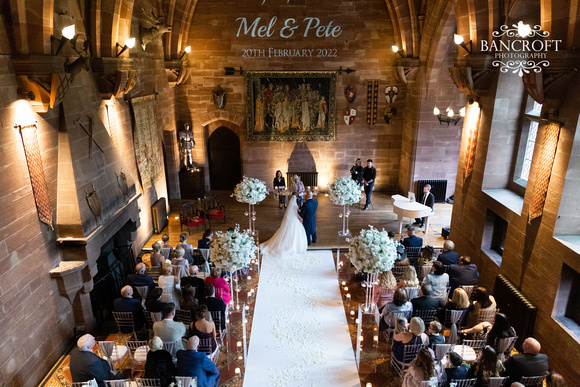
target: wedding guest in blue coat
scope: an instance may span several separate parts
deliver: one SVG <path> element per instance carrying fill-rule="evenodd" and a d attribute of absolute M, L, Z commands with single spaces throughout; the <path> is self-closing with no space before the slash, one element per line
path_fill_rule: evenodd
<path fill-rule="evenodd" d="M 438 260 L 445 265 L 456 265 L 458 262 L 459 256 L 457 252 L 453 251 L 454 247 L 455 247 L 454 243 L 450 240 L 446 240 L 443 245 L 443 252 L 439 255 Z"/>
<path fill-rule="evenodd" d="M 219 385 L 220 373 L 216 366 L 205 353 L 197 351 L 200 342 L 198 336 L 192 336 L 187 343 L 187 350 L 180 350 L 176 352 L 177 362 L 177 376 L 197 377 L 197 387 L 218 387 Z"/>
<path fill-rule="evenodd" d="M 311 191 L 306 192 L 306 200 L 304 203 L 300 212 L 300 216 L 303 220 L 303 225 L 307 236 L 308 246 L 312 243 L 316 243 L 317 238 L 316 229 L 316 212 L 318 204 L 317 200 L 312 198 L 313 195 Z"/>

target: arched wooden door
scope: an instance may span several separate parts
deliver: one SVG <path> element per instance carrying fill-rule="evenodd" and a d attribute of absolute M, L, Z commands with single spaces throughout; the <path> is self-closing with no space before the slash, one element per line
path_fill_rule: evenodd
<path fill-rule="evenodd" d="M 210 180 L 210 185 L 212 190 L 233 190 L 236 184 L 240 182 L 242 177 L 241 168 L 240 143 L 238 136 L 232 131 L 225 127 L 220 127 L 211 134 L 208 140 L 208 153 Z"/>

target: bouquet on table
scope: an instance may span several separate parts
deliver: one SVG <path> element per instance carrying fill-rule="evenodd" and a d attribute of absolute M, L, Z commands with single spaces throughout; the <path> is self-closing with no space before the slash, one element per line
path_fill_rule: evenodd
<path fill-rule="evenodd" d="M 333 204 L 340 205 L 351 205 L 357 203 L 361 200 L 362 195 L 360 186 L 355 181 L 350 178 L 342 177 L 338 177 L 329 187 L 329 196 L 330 200 Z"/>
<path fill-rule="evenodd" d="M 210 246 L 210 258 L 216 267 L 231 271 L 233 271 L 249 265 L 251 261 L 255 256 L 257 248 L 253 237 L 244 232 L 240 232 L 238 224 L 234 230 L 225 232 L 216 231 L 214 235 L 213 242 Z"/>
<path fill-rule="evenodd" d="M 244 176 L 241 182 L 237 184 L 231 197 L 235 197 L 238 202 L 246 203 L 254 205 L 263 201 L 268 193 L 265 182 L 258 179 L 253 178 Z"/>
<path fill-rule="evenodd" d="M 370 226 L 370 229 L 365 229 L 361 230 L 360 235 L 352 238 L 347 256 L 358 271 L 362 271 L 370 273 L 379 273 L 391 270 L 397 257 L 397 244 L 395 240 L 389 238 L 385 230 L 380 231 Z"/>

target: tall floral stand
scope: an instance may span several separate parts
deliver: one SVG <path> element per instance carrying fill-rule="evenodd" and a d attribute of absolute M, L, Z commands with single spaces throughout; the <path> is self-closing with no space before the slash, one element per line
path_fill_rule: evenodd
<path fill-rule="evenodd" d="M 253 204 L 248 204 L 249 210 L 243 214 L 246 216 L 248 216 L 249 220 L 248 234 L 253 237 L 256 231 L 255 224 L 256 218 L 256 214 L 254 206 L 256 206 Z"/>
<path fill-rule="evenodd" d="M 348 227 L 350 213 L 350 205 L 348 204 L 344 204 L 343 207 L 342 213 L 339 214 L 339 218 L 342 218 L 342 221 L 343 225 L 342 230 L 338 232 L 339 236 L 351 236 L 351 233 Z"/>
<path fill-rule="evenodd" d="M 371 272 L 367 274 L 367 280 L 362 283 L 362 285 L 365 289 L 365 302 L 362 306 L 363 312 L 370 314 L 374 313 L 375 306 L 374 299 L 375 285 L 378 281 L 378 272 Z"/>

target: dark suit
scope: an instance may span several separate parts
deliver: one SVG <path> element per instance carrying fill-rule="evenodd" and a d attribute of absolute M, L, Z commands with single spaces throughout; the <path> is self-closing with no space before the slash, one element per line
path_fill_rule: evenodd
<path fill-rule="evenodd" d="M 429 339 L 429 348 L 433 349 L 435 344 L 445 344 L 445 337 L 440 334 L 436 335 L 428 335 Z"/>
<path fill-rule="evenodd" d="M 192 286 L 195 290 L 195 297 L 199 302 L 205 298 L 205 283 L 203 279 L 193 276 L 188 277 L 182 277 L 180 284 L 182 290 L 186 285 Z"/>
<path fill-rule="evenodd" d="M 165 303 L 161 301 L 158 299 L 148 298 L 145 302 L 145 306 L 146 310 L 150 312 L 157 313 L 162 312 Z"/>
<path fill-rule="evenodd" d="M 225 316 L 226 306 L 225 302 L 222 300 L 218 298 L 214 297 L 207 297 L 199 302 L 201 303 L 199 304 L 203 304 L 207 305 L 209 311 L 220 311 L 222 312 L 222 316 Z M 223 329 L 225 329 L 225 318 L 223 318 L 221 322 L 222 328 Z"/>
<path fill-rule="evenodd" d="M 418 199 L 418 201 L 426 206 L 431 208 L 432 211 L 434 207 L 434 195 L 430 192 L 429 191 L 426 195 L 425 192 L 419 201 Z M 425 217 L 421 218 L 415 218 L 415 223 L 419 223 L 419 227 L 423 227 L 426 219 Z"/>
<path fill-rule="evenodd" d="M 453 367 L 445 368 L 445 370 L 447 377 L 447 382 L 443 385 L 445 386 L 449 386 L 450 381 L 454 379 L 467 379 L 467 375 L 470 368 L 464 365 L 462 365 L 458 367 Z"/>
<path fill-rule="evenodd" d="M 147 378 L 151 378 L 160 379 L 162 387 L 168 387 L 173 381 L 173 377 L 175 374 L 176 369 L 173 363 L 171 354 L 165 350 L 158 350 L 156 351 L 149 351 L 147 354 L 146 363 L 144 367 L 145 372 L 144 377 Z"/>
<path fill-rule="evenodd" d="M 176 376 L 182 376 L 197 377 L 197 387 L 218 387 L 219 385 L 220 373 L 216 366 L 205 353 L 199 352 L 192 350 L 180 350 L 176 352 L 177 362 L 177 369 Z"/>
<path fill-rule="evenodd" d="M 459 256 L 457 252 L 453 251 L 443 251 L 439 256 L 437 260 L 438 260 L 445 265 L 457 265 Z"/>
<path fill-rule="evenodd" d="M 429 310 L 440 309 L 443 305 L 443 300 L 431 297 L 423 296 L 412 299 L 411 302 L 413 306 L 413 310 Z"/>
<path fill-rule="evenodd" d="M 212 241 L 210 238 L 204 238 L 200 240 L 198 240 L 198 249 L 209 249 Z"/>
<path fill-rule="evenodd" d="M 153 279 L 149 276 L 145 274 L 129 274 L 127 278 L 126 282 L 133 287 L 133 293 L 136 299 L 141 299 L 140 295 L 136 288 L 136 287 L 141 286 L 148 286 L 151 291 L 155 286 Z"/>
<path fill-rule="evenodd" d="M 118 379 L 122 379 L 123 375 L 119 373 L 116 375 L 111 372 L 108 362 L 97 355 L 90 351 L 82 351 L 75 347 L 71 352 L 70 357 L 70 371 L 73 382 L 84 382 L 95 378 L 99 387 L 104 387 L 104 380 Z"/>
<path fill-rule="evenodd" d="M 301 210 L 300 215 L 303 220 L 303 224 L 307 237 L 308 245 L 312 243 L 316 243 L 317 238 L 316 229 L 316 213 L 318 202 L 316 199 L 308 199 L 303 205 Z"/>
<path fill-rule="evenodd" d="M 365 209 L 368 208 L 371 203 L 371 196 L 375 181 L 376 177 L 376 169 L 373 167 L 369 168 L 364 166 L 363 171 L 363 175 L 364 181 L 368 182 L 371 181 L 371 182 L 365 185 L 364 184 L 364 189 L 366 197 Z"/>
<path fill-rule="evenodd" d="M 423 245 L 423 239 L 414 235 L 412 235 L 408 237 L 403 239 L 402 244 L 403 246 L 408 247 L 422 247 Z"/>
<path fill-rule="evenodd" d="M 140 332 L 144 325 L 144 317 L 143 308 L 140 301 L 134 298 L 130 297 L 122 297 L 114 300 L 113 308 L 115 312 L 130 312 L 133 314 L 133 318 L 136 331 Z M 128 331 L 122 331 L 122 333 L 133 333 L 127 328 L 123 329 Z"/>
<path fill-rule="evenodd" d="M 279 182 L 277 178 L 274 178 L 273 182 L 273 186 L 276 187 L 280 187 L 285 188 L 286 184 L 285 183 L 285 179 L 283 176 Z"/>
<path fill-rule="evenodd" d="M 478 270 L 476 264 L 471 264 L 467 265 L 451 265 L 448 270 L 449 278 L 450 290 L 449 294 L 453 294 L 453 292 L 458 286 L 463 285 L 477 285 L 479 276 Z"/>
<path fill-rule="evenodd" d="M 545 374 L 548 370 L 548 357 L 544 354 L 540 354 L 534 355 L 525 353 L 521 353 L 512 356 L 504 362 L 505 371 L 504 371 L 503 376 L 508 376 L 508 386 L 512 383 L 520 380 L 522 376 L 539 376 Z"/>

